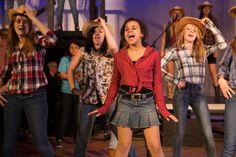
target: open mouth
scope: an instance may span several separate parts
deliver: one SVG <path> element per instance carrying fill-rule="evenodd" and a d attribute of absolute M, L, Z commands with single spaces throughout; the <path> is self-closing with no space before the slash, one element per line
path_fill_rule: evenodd
<path fill-rule="evenodd" d="M 98 35 L 96 38 L 95 36 L 95 40 L 100 40 L 100 37 Z"/>
<path fill-rule="evenodd" d="M 18 28 L 18 30 L 23 31 L 24 31 L 24 28 Z"/>
<path fill-rule="evenodd" d="M 188 33 L 188 37 L 193 37 L 193 35 L 189 34 Z"/>
<path fill-rule="evenodd" d="M 135 37 L 135 35 L 128 35 L 128 38 L 131 39 Z"/>

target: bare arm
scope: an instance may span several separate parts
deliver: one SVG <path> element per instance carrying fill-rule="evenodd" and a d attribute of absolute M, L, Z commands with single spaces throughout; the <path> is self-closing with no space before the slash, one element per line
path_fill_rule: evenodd
<path fill-rule="evenodd" d="M 105 34 L 108 46 L 108 52 L 112 54 L 110 55 L 114 55 L 117 51 L 118 53 L 118 46 L 115 39 L 113 34 L 112 33 L 109 29 L 105 21 L 105 20 L 100 17 L 99 18 L 95 20 L 103 27 Z"/>
<path fill-rule="evenodd" d="M 165 44 L 166 40 L 166 32 L 164 32 L 163 35 L 162 36 L 161 45 L 160 52 L 161 58 L 163 58 L 165 54 L 165 46 L 166 42 Z M 163 27 L 163 31 L 165 31 L 166 28 L 166 24 L 164 24 Z"/>
<path fill-rule="evenodd" d="M 25 10 L 25 12 L 29 19 L 32 20 L 32 21 L 39 30 L 43 35 L 46 35 L 49 30 L 49 28 L 45 26 L 42 22 L 38 20 L 38 17 L 37 19 L 33 13 L 33 11 L 26 7 Z"/>
<path fill-rule="evenodd" d="M 65 72 L 60 72 L 60 78 L 66 80 L 68 79 L 67 73 Z"/>
<path fill-rule="evenodd" d="M 78 53 L 76 53 L 76 54 L 73 58 L 71 62 L 67 71 L 67 76 L 69 84 L 71 90 L 75 88 L 74 77 L 74 72 L 78 65 L 79 65 L 82 55 L 82 53 L 80 49 Z"/>

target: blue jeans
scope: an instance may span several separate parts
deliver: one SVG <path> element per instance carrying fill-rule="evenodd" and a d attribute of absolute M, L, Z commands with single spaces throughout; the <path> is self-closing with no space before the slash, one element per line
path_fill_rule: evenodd
<path fill-rule="evenodd" d="M 216 157 L 216 153 L 213 135 L 211 125 L 210 116 L 208 107 L 206 99 L 204 95 L 201 91 L 201 86 L 197 84 L 191 84 L 187 83 L 185 88 L 181 89 L 176 89 L 174 94 L 173 103 L 174 113 L 180 122 L 176 123 L 173 145 L 173 157 L 181 157 L 181 148 L 185 132 L 186 123 L 187 119 L 188 106 L 190 105 L 191 106 L 196 117 L 199 122 L 204 138 L 204 140 L 206 148 L 207 156 L 210 157 Z"/>
<path fill-rule="evenodd" d="M 42 157 L 53 157 L 54 155 L 53 150 L 48 140 L 47 131 L 47 119 L 48 109 L 46 95 L 46 88 L 42 88 L 37 90 L 31 94 L 17 95 L 19 94 L 6 94 L 5 97 L 8 101 L 4 107 L 4 134 L 3 153 L 3 157 L 15 157 L 15 149 L 17 141 L 19 135 L 19 131 L 21 123 L 21 118 L 24 111 L 26 114 L 30 130 L 31 130 L 34 142 L 35 142 L 39 149 L 39 151 Z"/>
<path fill-rule="evenodd" d="M 10 20 L 9 22 L 8 14 L 7 13 L 9 9 L 13 9 L 14 7 L 14 0 L 5 0 L 5 5 L 7 5 L 7 10 L 5 14 L 5 25 L 9 25 L 9 24 Z M 18 6 L 23 5 L 25 4 L 25 0 L 17 0 Z"/>
<path fill-rule="evenodd" d="M 74 157 L 86 157 L 87 146 L 92 130 L 96 116 L 95 114 L 90 116 L 86 115 L 90 112 L 96 109 L 98 105 L 94 104 L 88 104 L 78 103 L 78 113 L 76 131 L 75 147 L 74 152 Z"/>
<path fill-rule="evenodd" d="M 58 0 L 58 4 L 57 19 L 57 26 L 61 26 L 62 25 L 63 13 L 65 0 Z M 78 26 L 78 12 L 76 6 L 76 0 L 69 0 L 69 3 L 71 8 L 74 21 L 75 27 Z"/>
<path fill-rule="evenodd" d="M 236 149 L 236 96 L 235 94 L 232 98 L 228 99 L 226 99 L 225 105 L 224 122 L 224 144 L 221 157 L 234 157 L 234 153 Z"/>

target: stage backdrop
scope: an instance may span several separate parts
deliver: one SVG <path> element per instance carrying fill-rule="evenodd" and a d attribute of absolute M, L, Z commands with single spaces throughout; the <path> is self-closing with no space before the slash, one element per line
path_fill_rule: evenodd
<path fill-rule="evenodd" d="M 139 18 L 143 20 L 147 25 L 149 29 L 149 36 L 147 40 L 150 44 L 159 36 L 162 31 L 162 25 L 169 20 L 169 9 L 177 5 L 182 6 L 185 10 L 186 17 L 187 16 L 199 17 L 198 5 L 202 3 L 202 0 L 106 0 L 106 13 L 109 23 L 113 26 L 117 42 L 119 42 L 119 30 L 122 24 L 126 18 L 131 17 Z M 235 33 L 235 24 L 234 19 L 227 14 L 227 10 L 232 6 L 236 4 L 234 0 L 212 0 L 210 1 L 213 5 L 213 14 L 219 22 L 219 27 L 228 42 L 232 39 Z M 89 17 L 89 0 L 77 0 L 77 7 L 79 11 L 79 23 L 81 29 L 83 24 Z M 65 30 L 74 30 L 74 25 L 73 20 L 68 0 L 65 0 L 64 14 L 63 19 L 63 26 Z M 47 4 L 48 0 L 26 0 L 26 5 L 34 9 L 38 9 L 43 7 Z M 213 95 L 213 90 L 210 77 L 209 77 L 207 69 L 207 73 L 206 84 L 207 86 L 206 91 L 209 95 Z M 47 23 L 47 11 L 38 17 L 46 23 Z M 55 23 L 56 25 L 57 5 L 57 0 L 54 8 L 55 14 Z M 156 43 L 156 48 L 159 49 L 160 45 L 160 40 Z M 0 9 L 3 8 L 3 0 L 0 0 Z M 96 0 L 97 7 L 101 4 L 100 0 Z M 1 27 L 2 25 L 3 13 L 0 16 Z"/>

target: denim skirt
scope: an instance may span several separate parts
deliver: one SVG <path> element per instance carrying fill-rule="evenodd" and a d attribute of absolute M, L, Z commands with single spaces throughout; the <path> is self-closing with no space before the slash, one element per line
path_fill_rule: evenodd
<path fill-rule="evenodd" d="M 154 98 L 152 97 L 144 99 L 139 99 L 139 100 L 123 98 L 121 94 L 117 100 L 116 109 L 114 114 L 115 114 L 113 118 L 111 123 L 118 126 L 122 126 L 132 128 L 148 128 L 148 127 L 160 125 L 160 121 L 159 120 L 158 115 L 154 101 Z"/>

